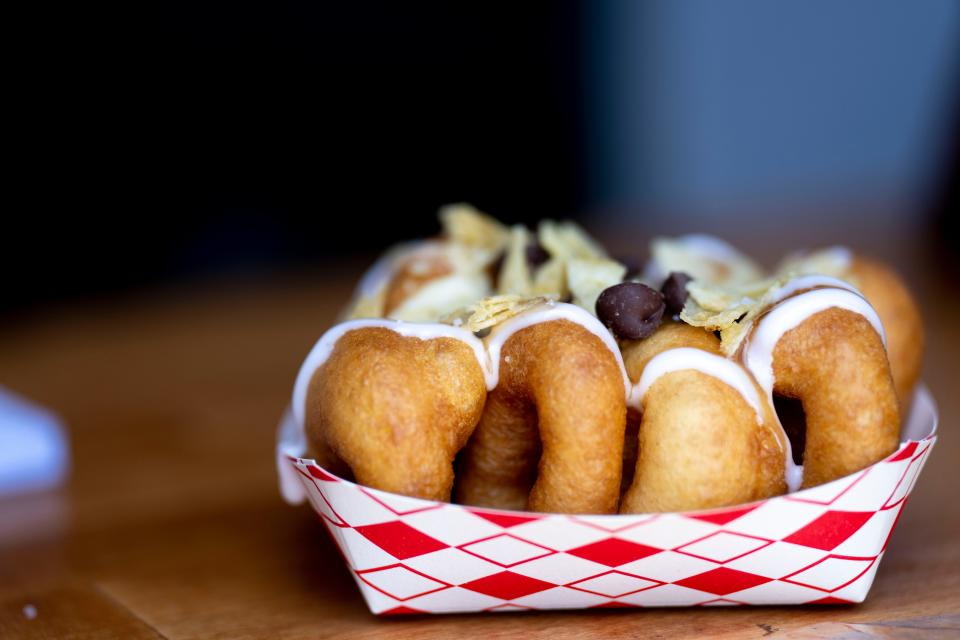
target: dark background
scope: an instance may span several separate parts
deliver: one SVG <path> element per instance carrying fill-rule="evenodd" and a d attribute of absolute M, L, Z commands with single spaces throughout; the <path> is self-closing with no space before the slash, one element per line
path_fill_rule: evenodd
<path fill-rule="evenodd" d="M 103 23 L 84 15 L 82 36 L 66 18 L 37 50 L 42 77 L 29 73 L 25 116 L 32 120 L 14 181 L 30 180 L 26 196 L 10 215 L 14 228 L 2 258 L 5 273 L 15 273 L 0 304 L 9 309 L 62 296 L 104 291 L 223 270 L 261 268 L 334 259 L 341 255 L 378 250 L 400 239 L 435 233 L 437 208 L 444 203 L 468 200 L 509 220 L 530 222 L 546 215 L 571 215 L 582 207 L 579 159 L 578 7 L 574 2 L 474 3 L 364 1 L 345 3 L 283 3 L 164 4 Z"/>
<path fill-rule="evenodd" d="M 530 223 L 542 217 L 590 217 L 608 205 L 591 190 L 591 170 L 596 173 L 596 75 L 596 19 L 589 3 L 563 2 L 475 3 L 365 1 L 345 3 L 171 3 L 93 9 L 37 7 L 11 25 L 16 35 L 9 99 L 17 115 L 7 124 L 14 139 L 1 267 L 5 275 L 0 313 L 16 313 L 52 302 L 103 295 L 227 272 L 263 272 L 372 254 L 397 240 L 433 234 L 438 205 L 467 200 L 507 221 Z M 949 125 L 933 132 L 939 143 L 928 187 L 911 212 L 948 269 L 955 267 L 959 104 L 952 91 Z M 643 223 L 644 202 L 617 205 L 630 215 L 601 217 L 606 222 Z M 657 14 L 643 14 L 636 38 L 651 34 Z"/>

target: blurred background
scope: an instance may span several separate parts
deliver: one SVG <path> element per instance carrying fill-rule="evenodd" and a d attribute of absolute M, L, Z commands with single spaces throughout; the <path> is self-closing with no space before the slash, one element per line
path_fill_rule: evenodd
<path fill-rule="evenodd" d="M 110 6 L 25 4 L 9 9 L 5 84 L 7 168 L 0 255 L 0 637 L 28 625 L 43 637 L 139 637 L 120 624 L 149 622 L 148 637 L 278 637 L 281 630 L 314 635 L 335 616 L 349 621 L 331 633 L 370 637 L 369 618 L 313 513 L 281 504 L 276 487 L 275 429 L 304 356 L 335 318 L 364 268 L 391 243 L 436 233 L 439 205 L 466 200 L 509 223 L 572 217 L 608 244 L 612 254 L 642 260 L 651 235 L 698 231 L 718 234 L 769 265 L 787 250 L 844 243 L 889 262 L 904 274 L 923 309 L 927 338 L 924 378 L 941 404 L 943 437 L 894 537 L 869 603 L 841 614 L 864 621 L 948 612 L 956 628 L 960 502 L 948 500 L 960 484 L 956 365 L 960 358 L 960 1 L 568 0 L 513 2 L 169 2 Z M 735 614 L 755 632 L 783 626 L 788 614 L 756 610 Z M 805 609 L 801 624 L 832 620 L 839 614 Z M 690 633 L 689 612 L 678 612 L 675 634 Z"/>
<path fill-rule="evenodd" d="M 14 136 L 11 203 L 6 212 L 1 313 L 10 317 L 44 305 L 228 274 L 266 276 L 299 267 L 364 263 L 394 241 L 433 234 L 440 204 L 466 200 L 508 222 L 533 222 L 542 217 L 571 217 L 642 258 L 648 235 L 704 229 L 753 251 L 761 237 L 792 235 L 782 246 L 847 242 L 884 254 L 883 238 L 909 242 L 937 260 L 943 274 L 956 267 L 958 154 L 960 132 L 960 4 L 953 0 L 814 2 L 729 1 L 457 3 L 364 1 L 347 3 L 178 3 L 36 14 L 22 21 L 27 35 L 14 69 Z"/>

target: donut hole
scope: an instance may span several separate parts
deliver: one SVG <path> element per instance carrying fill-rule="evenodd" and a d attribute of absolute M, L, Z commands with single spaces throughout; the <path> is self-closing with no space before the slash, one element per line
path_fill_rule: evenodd
<path fill-rule="evenodd" d="M 775 394 L 773 398 L 775 411 L 784 430 L 791 444 L 793 461 L 796 465 L 802 465 L 806 438 L 806 418 L 801 401 L 797 399 L 780 396 Z"/>

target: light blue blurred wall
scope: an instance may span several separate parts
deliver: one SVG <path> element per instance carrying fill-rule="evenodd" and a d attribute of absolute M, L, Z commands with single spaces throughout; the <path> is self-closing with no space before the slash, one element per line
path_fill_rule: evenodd
<path fill-rule="evenodd" d="M 593 209 L 626 207 L 710 215 L 773 200 L 817 201 L 838 197 L 894 197 L 911 200 L 922 194 L 936 162 L 960 72 L 960 0 L 876 1 L 858 0 L 795 2 L 752 0 L 680 0 L 652 2 L 601 0 L 587 4 L 587 139 L 588 193 Z"/>

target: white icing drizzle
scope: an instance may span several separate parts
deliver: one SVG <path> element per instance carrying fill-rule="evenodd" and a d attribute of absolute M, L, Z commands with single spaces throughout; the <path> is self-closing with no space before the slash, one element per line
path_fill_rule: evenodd
<path fill-rule="evenodd" d="M 437 249 L 441 246 L 439 242 L 430 240 L 416 240 L 399 244 L 390 249 L 368 268 L 361 278 L 355 290 L 354 297 L 357 298 L 375 295 L 392 279 L 396 272 L 397 263 L 402 260 L 417 252 L 432 249 Z"/>
<path fill-rule="evenodd" d="M 830 308 L 841 308 L 861 315 L 871 323 L 885 344 L 886 340 L 882 324 L 876 312 L 865 299 L 850 289 L 825 288 L 812 290 L 802 294 L 788 298 L 770 309 L 759 321 L 749 337 L 742 354 L 742 360 L 747 369 L 751 371 L 761 388 L 771 396 L 774 383 L 772 363 L 774 347 L 785 333 L 796 327 L 812 315 Z"/>
<path fill-rule="evenodd" d="M 402 321 L 383 319 L 358 319 L 337 324 L 324 333 L 312 349 L 301 367 L 295 382 L 292 401 L 292 410 L 295 418 L 300 425 L 304 425 L 306 399 L 309 383 L 315 371 L 326 362 L 339 339 L 348 332 L 359 329 L 375 327 L 388 329 L 406 337 L 413 337 L 425 340 L 436 338 L 452 338 L 462 341 L 472 348 L 479 364 L 484 372 L 488 387 L 491 389 L 489 372 L 490 368 L 483 342 L 466 329 L 438 323 L 407 323 Z"/>
<path fill-rule="evenodd" d="M 774 304 L 794 295 L 798 292 L 809 289 L 820 288 L 832 288 L 845 290 L 853 293 L 862 298 L 860 292 L 848 282 L 834 277 L 815 274 L 795 277 L 791 279 L 778 289 L 772 292 L 771 304 Z"/>
<path fill-rule="evenodd" d="M 860 314 L 872 324 L 885 344 L 885 336 L 881 322 L 875 311 L 852 285 L 836 278 L 818 275 L 796 277 L 772 294 L 771 308 L 759 320 L 748 337 L 741 354 L 742 367 L 734 361 L 695 348 L 678 348 L 664 351 L 650 360 L 636 384 L 631 384 L 618 346 L 612 335 L 595 316 L 573 304 L 548 302 L 511 318 L 494 328 L 483 341 L 464 328 L 438 323 L 415 323 L 384 319 L 366 319 L 347 321 L 334 326 L 321 337 L 303 363 L 295 383 L 291 408 L 294 420 L 302 429 L 308 387 L 313 374 L 328 358 L 338 340 L 349 331 L 373 327 L 390 329 L 403 336 L 421 339 L 450 338 L 462 341 L 471 348 L 483 373 L 488 391 L 497 387 L 502 347 L 516 332 L 542 322 L 565 320 L 578 324 L 598 337 L 614 356 L 621 370 L 627 406 L 641 410 L 644 395 L 657 378 L 674 371 L 695 370 L 718 379 L 737 391 L 756 412 L 758 424 L 764 424 L 762 401 L 752 381 L 751 375 L 765 394 L 773 415 L 773 388 L 772 353 L 780 337 L 812 315 L 829 308 L 841 308 Z M 790 492 L 798 490 L 802 484 L 803 466 L 794 464 L 789 440 L 783 432 L 785 455 L 785 478 Z"/>
<path fill-rule="evenodd" d="M 499 377 L 500 355 L 503 345 L 516 332 L 539 323 L 557 320 L 566 320 L 579 325 L 599 338 L 615 357 L 623 377 L 626 397 L 629 397 L 631 384 L 627 375 L 620 350 L 610 331 L 594 316 L 580 307 L 572 304 L 555 302 L 551 301 L 520 314 L 495 327 L 485 341 L 489 360 L 492 365 L 491 375 L 488 381 L 488 389 L 495 388 Z"/>
<path fill-rule="evenodd" d="M 695 370 L 718 379 L 739 393 L 755 411 L 758 424 L 764 424 L 764 414 L 760 398 L 753 381 L 745 369 L 738 364 L 724 357 L 694 348 L 684 347 L 663 351 L 651 359 L 644 368 L 639 380 L 632 390 L 630 404 L 640 410 L 643 398 L 653 383 L 665 374 L 682 370 Z"/>
<path fill-rule="evenodd" d="M 871 323 L 885 344 L 886 340 L 881 321 L 872 306 L 848 283 L 824 276 L 807 276 L 792 280 L 778 292 L 777 303 L 760 319 L 749 336 L 741 354 L 741 360 L 760 386 L 772 408 L 774 380 L 772 359 L 775 347 L 785 333 L 798 326 L 805 320 L 815 314 L 830 308 L 841 308 L 861 315 Z M 787 448 L 785 460 L 785 477 L 790 493 L 798 490 L 803 482 L 803 466 L 794 464 L 789 439 L 785 437 Z M 796 295 L 792 294 L 816 286 L 827 286 Z"/>
<path fill-rule="evenodd" d="M 823 249 L 820 253 L 825 257 L 835 263 L 837 269 L 842 272 L 848 271 L 853 262 L 853 252 L 847 247 L 838 245 Z"/>

